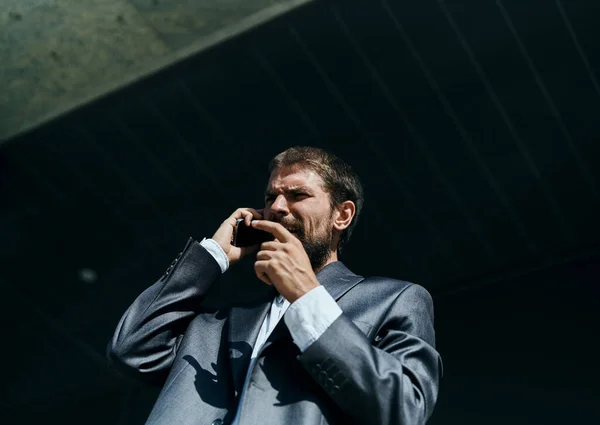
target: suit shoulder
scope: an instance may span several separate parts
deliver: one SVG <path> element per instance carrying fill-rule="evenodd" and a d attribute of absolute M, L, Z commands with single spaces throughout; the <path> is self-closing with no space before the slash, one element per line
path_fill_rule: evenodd
<path fill-rule="evenodd" d="M 361 285 L 365 285 L 365 290 L 367 286 L 377 290 L 379 292 L 383 291 L 393 293 L 397 295 L 405 294 L 416 297 L 422 297 L 431 299 L 431 295 L 427 289 L 421 285 L 413 282 L 382 276 L 371 276 L 364 279 Z"/>
<path fill-rule="evenodd" d="M 411 282 L 393 278 L 382 276 L 370 276 L 365 278 L 361 284 L 366 285 L 383 287 L 388 288 L 392 288 L 397 290 L 402 291 L 411 286 L 416 284 Z"/>

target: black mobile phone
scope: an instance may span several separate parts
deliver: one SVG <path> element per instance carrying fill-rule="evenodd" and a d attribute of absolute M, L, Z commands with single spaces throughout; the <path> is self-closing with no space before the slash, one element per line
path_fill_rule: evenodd
<path fill-rule="evenodd" d="M 260 244 L 264 242 L 273 240 L 274 239 L 273 235 L 265 231 L 259 230 L 251 226 L 247 226 L 244 222 L 244 219 L 237 219 L 236 226 L 234 232 L 233 241 L 233 245 L 237 247 L 246 247 L 255 245 Z"/>

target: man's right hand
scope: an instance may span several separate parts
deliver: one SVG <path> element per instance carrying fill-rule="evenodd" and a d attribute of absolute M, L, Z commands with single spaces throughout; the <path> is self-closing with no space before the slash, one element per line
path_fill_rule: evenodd
<path fill-rule="evenodd" d="M 236 225 L 238 219 L 243 218 L 245 222 L 240 225 L 249 225 L 253 219 L 263 219 L 262 210 L 257 210 L 250 208 L 239 208 L 229 217 L 224 221 L 213 236 L 212 239 L 218 243 L 225 253 L 228 259 L 230 265 L 232 265 L 248 254 L 259 251 L 260 245 L 249 247 L 237 247 L 232 244 L 233 235 Z"/>

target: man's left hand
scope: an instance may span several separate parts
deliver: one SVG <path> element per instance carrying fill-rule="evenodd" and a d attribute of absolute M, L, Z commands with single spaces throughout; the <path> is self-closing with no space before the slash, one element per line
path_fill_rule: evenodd
<path fill-rule="evenodd" d="M 275 237 L 274 241 L 263 243 L 257 255 L 257 260 L 254 266 L 257 277 L 269 285 L 274 285 L 280 294 L 292 303 L 309 291 L 320 285 L 313 270 L 309 259 L 300 241 L 279 223 L 263 220 L 254 220 L 251 225 L 257 229 L 269 232 Z"/>

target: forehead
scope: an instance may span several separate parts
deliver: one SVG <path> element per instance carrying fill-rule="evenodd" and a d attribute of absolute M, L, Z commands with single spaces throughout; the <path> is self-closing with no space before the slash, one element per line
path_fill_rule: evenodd
<path fill-rule="evenodd" d="M 320 175 L 311 169 L 305 169 L 295 166 L 291 167 L 285 167 L 280 169 L 274 170 L 270 177 L 267 187 L 270 190 L 278 190 L 291 189 L 302 186 L 315 190 L 323 190 L 323 181 Z"/>

